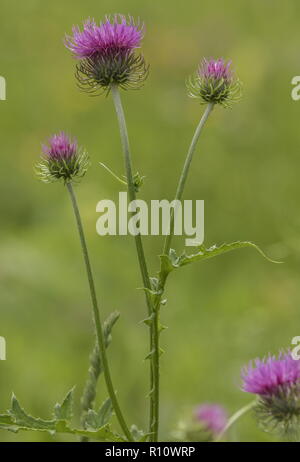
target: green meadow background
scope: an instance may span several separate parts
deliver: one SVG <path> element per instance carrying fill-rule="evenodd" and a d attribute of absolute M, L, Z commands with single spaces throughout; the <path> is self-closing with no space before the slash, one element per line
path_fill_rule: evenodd
<path fill-rule="evenodd" d="M 77 137 L 90 153 L 93 165 L 77 190 L 84 221 L 103 315 L 119 309 L 121 317 L 114 330 L 109 356 L 119 399 L 129 422 L 146 429 L 148 418 L 148 364 L 143 360 L 148 351 L 147 327 L 140 323 L 146 312 L 132 237 L 101 237 L 96 234 L 96 203 L 102 199 L 117 199 L 120 186 L 98 163 L 103 162 L 119 174 L 124 173 L 117 124 L 110 96 L 92 98 L 77 89 L 74 77 L 74 61 L 63 45 L 64 33 L 90 16 L 100 21 L 106 13 L 122 12 L 143 19 L 147 28 L 142 50 L 152 69 L 145 86 L 141 91 L 122 92 L 133 153 L 134 168 L 147 177 L 140 196 L 144 199 L 172 199 L 188 145 L 204 108 L 198 102 L 187 97 L 184 79 L 195 70 L 202 56 L 231 58 L 243 85 L 243 100 L 231 109 L 216 108 L 209 120 L 197 149 L 185 194 L 186 199 L 205 199 L 205 242 L 207 246 L 240 240 L 250 240 L 258 244 L 271 257 L 285 261 L 283 265 L 269 263 L 253 250 L 245 249 L 181 269 L 170 277 L 167 292 L 168 303 L 162 312 L 162 320 L 169 328 L 161 337 L 164 353 L 161 368 L 161 440 L 167 440 L 178 421 L 202 402 L 221 402 L 230 414 L 253 399 L 240 389 L 240 369 L 253 358 L 288 347 L 293 337 L 300 334 L 300 181 L 300 103 L 291 99 L 291 77 L 300 74 L 299 1 L 282 2 L 274 0 L 228 1 L 143 2 L 136 0 L 87 0 L 83 1 L 0 0 L 0 74 L 7 79 L 7 101 L 0 101 L 0 334 L 7 340 L 7 361 L 0 361 L 0 412 L 8 410 L 12 390 L 29 413 L 46 418 L 51 416 L 53 406 L 76 384 L 76 421 L 79 413 L 79 400 L 87 374 L 89 353 L 94 343 L 89 294 L 73 216 L 66 190 L 62 184 L 45 185 L 36 179 L 33 169 L 41 150 L 41 142 L 51 134 L 63 129 Z M 236 428 L 234 438 L 243 441 L 269 441 L 275 439 L 260 430 L 250 414 L 244 417 Z M 144 238 L 151 274 L 155 275 L 162 246 L 162 237 Z M 50 436 L 37 433 L 9 434 L 1 430 L 0 441 L 52 441 Z M 104 382 L 100 380 L 97 404 L 106 397 Z M 174 241 L 178 252 L 184 248 L 183 238 Z"/>

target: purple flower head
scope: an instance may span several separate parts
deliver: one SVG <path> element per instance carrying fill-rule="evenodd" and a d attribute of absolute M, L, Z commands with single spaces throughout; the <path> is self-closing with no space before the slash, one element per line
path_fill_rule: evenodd
<path fill-rule="evenodd" d="M 130 16 L 126 19 L 125 15 L 117 14 L 112 17 L 106 16 L 104 21 L 97 25 L 95 19 L 89 19 L 84 22 L 82 32 L 78 26 L 74 26 L 72 30 L 73 36 L 66 36 L 65 43 L 66 47 L 73 53 L 75 57 L 79 59 L 91 57 L 95 55 L 100 55 L 104 56 L 111 53 L 127 53 L 139 47 L 143 36 L 143 26 L 135 25 L 134 19 Z"/>
<path fill-rule="evenodd" d="M 280 353 L 277 358 L 274 356 L 269 356 L 263 360 L 257 359 L 246 368 L 242 369 L 242 377 L 243 381 L 242 390 L 257 395 L 257 403 L 254 409 L 260 425 L 267 431 L 274 431 L 290 439 L 295 439 L 299 438 L 300 423 L 300 361 L 292 358 L 290 352 L 286 353 Z"/>
<path fill-rule="evenodd" d="M 73 54 L 78 61 L 76 68 L 76 77 L 79 83 L 80 88 L 92 93 L 106 90 L 108 93 L 114 84 L 124 89 L 140 87 L 148 75 L 148 67 L 145 63 L 143 56 L 135 53 L 136 49 L 140 47 L 144 32 L 144 26 L 136 23 L 130 15 L 127 19 L 124 15 L 118 14 L 111 17 L 106 16 L 104 21 L 98 25 L 94 19 L 89 19 L 84 22 L 82 31 L 79 26 L 74 26 L 72 31 L 74 35 L 65 37 L 65 45 Z"/>
<path fill-rule="evenodd" d="M 63 159 L 67 160 L 76 155 L 78 149 L 78 145 L 76 139 L 72 140 L 68 135 L 63 132 L 61 132 L 52 136 L 49 140 L 49 144 L 42 144 L 42 150 L 44 154 L 52 159 L 56 160 Z"/>
<path fill-rule="evenodd" d="M 53 182 L 59 180 L 63 180 L 65 183 L 77 180 L 84 176 L 89 166 L 89 159 L 87 153 L 79 147 L 76 140 L 71 138 L 63 132 L 59 132 L 58 134 L 51 136 L 46 144 L 42 144 L 42 153 L 41 160 L 36 167 L 36 171 L 40 179 L 44 182 Z"/>
<path fill-rule="evenodd" d="M 205 426 L 205 429 L 210 431 L 215 435 L 221 432 L 224 428 L 227 422 L 227 414 L 224 408 L 217 404 L 207 404 L 200 405 L 196 410 L 195 415 L 198 421 Z"/>
<path fill-rule="evenodd" d="M 225 107 L 230 107 L 232 103 L 240 99 L 241 89 L 241 85 L 239 80 L 235 78 L 234 74 L 231 68 L 232 61 L 226 61 L 222 58 L 216 59 L 211 58 L 208 60 L 204 58 L 200 64 L 196 73 L 187 82 L 190 97 L 199 98 L 204 103 L 220 104 Z"/>
<path fill-rule="evenodd" d="M 229 82 L 232 78 L 232 72 L 230 68 L 232 62 L 231 60 L 226 63 L 222 57 L 216 60 L 212 58 L 208 60 L 204 58 L 202 62 L 199 67 L 198 72 L 200 77 L 206 79 L 210 79 L 219 80 L 223 79 Z"/>
<path fill-rule="evenodd" d="M 279 388 L 292 386 L 300 382 L 300 361 L 293 360 L 290 353 L 281 353 L 277 359 L 275 356 L 270 356 L 263 360 L 257 359 L 242 371 L 243 385 L 242 389 L 247 392 L 264 396 L 274 394 Z"/>

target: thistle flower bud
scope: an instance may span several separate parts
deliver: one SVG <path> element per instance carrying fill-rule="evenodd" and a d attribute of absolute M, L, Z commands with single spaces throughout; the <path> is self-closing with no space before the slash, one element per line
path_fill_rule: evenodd
<path fill-rule="evenodd" d="M 228 417 L 226 412 L 224 408 L 217 404 L 211 404 L 207 403 L 198 407 L 195 412 L 195 416 L 198 421 L 203 425 L 206 431 L 210 432 L 213 437 L 215 437 L 223 430 L 226 425 Z"/>
<path fill-rule="evenodd" d="M 233 71 L 231 69 L 231 61 L 226 62 L 221 58 L 216 60 L 214 59 L 206 60 L 204 57 L 196 73 L 188 79 L 187 86 L 190 97 L 202 99 L 202 104 L 210 103 L 219 104 L 225 107 L 230 107 L 235 102 L 239 100 L 241 96 L 241 83 L 234 75 Z"/>
<path fill-rule="evenodd" d="M 278 359 L 274 356 L 269 356 L 263 360 L 257 359 L 242 371 L 243 384 L 242 389 L 247 392 L 257 395 L 258 399 L 257 405 L 254 409 L 259 423 L 265 431 L 275 432 L 290 439 L 298 439 L 300 431 L 300 361 L 294 360 L 289 353 L 280 353 Z"/>
<path fill-rule="evenodd" d="M 89 166 L 89 159 L 87 153 L 79 147 L 76 140 L 73 140 L 63 132 L 61 132 L 52 136 L 47 144 L 42 144 L 42 152 L 41 161 L 36 166 L 36 170 L 37 174 L 42 181 L 47 183 L 62 180 L 66 183 L 78 180 L 84 176 Z"/>
<path fill-rule="evenodd" d="M 130 15 L 127 20 L 124 15 L 117 14 L 112 17 L 106 16 L 104 21 L 97 25 L 94 19 L 90 19 L 85 22 L 83 26 L 83 30 L 76 26 L 73 27 L 73 35 L 65 37 L 65 45 L 73 54 L 78 61 L 76 68 L 76 75 L 80 88 L 90 93 L 106 91 L 108 92 L 113 84 L 125 89 L 138 88 L 142 85 L 148 74 L 148 68 L 141 54 L 136 55 L 135 50 L 140 47 L 140 43 L 143 37 L 143 26 L 136 25 L 133 18 Z"/>
<path fill-rule="evenodd" d="M 181 441 L 198 442 L 209 442 L 214 440 L 225 427 L 227 423 L 227 413 L 221 405 L 206 403 L 197 407 L 194 412 L 193 416 L 190 416 L 185 420 L 180 421 L 176 429 L 173 433 L 174 438 Z"/>

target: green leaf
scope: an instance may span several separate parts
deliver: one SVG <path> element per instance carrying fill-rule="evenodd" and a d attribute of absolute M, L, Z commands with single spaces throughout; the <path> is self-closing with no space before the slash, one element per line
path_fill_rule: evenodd
<path fill-rule="evenodd" d="M 111 431 L 110 425 L 108 423 L 100 428 L 93 430 L 87 430 L 75 429 L 71 428 L 66 421 L 62 420 L 63 421 L 57 421 L 56 426 L 56 433 L 65 433 L 72 434 L 77 436 L 81 436 L 99 441 L 106 442 L 125 442 L 126 440 L 120 436 Z"/>
<path fill-rule="evenodd" d="M 0 414 L 0 425 L 8 425 L 13 424 L 13 420 L 11 416 L 12 415 L 6 414 Z"/>
<path fill-rule="evenodd" d="M 108 423 L 111 417 L 113 410 L 112 402 L 111 401 L 109 397 L 102 405 L 97 413 L 93 410 L 91 408 L 88 412 L 86 419 L 86 426 L 95 430 L 96 430 L 105 425 Z"/>
<path fill-rule="evenodd" d="M 55 406 L 54 411 L 55 418 L 58 420 L 70 420 L 73 416 L 73 402 L 74 386 L 67 394 L 63 401 L 64 402 L 60 405 L 58 402 Z"/>
<path fill-rule="evenodd" d="M 49 432 L 52 436 L 58 433 L 65 433 L 77 436 L 82 436 L 99 441 L 112 442 L 125 442 L 126 440 L 119 435 L 111 431 L 110 425 L 106 423 L 110 417 L 112 410 L 108 399 L 100 409 L 98 415 L 98 423 L 101 425 L 91 429 L 85 430 L 73 428 L 67 419 L 44 420 L 28 415 L 20 405 L 16 397 L 13 394 L 11 408 L 8 414 L 4 414 L 0 415 L 0 429 L 16 432 L 23 431 L 34 431 Z M 73 389 L 68 393 L 60 408 L 56 407 L 57 411 L 57 415 L 70 415 L 72 396 Z"/>
<path fill-rule="evenodd" d="M 150 434 L 149 433 L 145 433 L 144 431 L 139 429 L 136 425 L 132 425 L 130 429 L 131 433 L 133 437 L 136 442 L 146 442 Z"/>
<path fill-rule="evenodd" d="M 55 428 L 55 420 L 43 420 L 39 418 L 35 418 L 27 414 L 21 407 L 17 399 L 13 393 L 12 399 L 11 408 L 9 412 L 14 422 L 17 426 L 22 427 L 28 428 L 34 430 L 44 430 L 52 432 Z"/>
<path fill-rule="evenodd" d="M 160 255 L 161 263 L 160 275 L 164 278 L 173 270 L 191 263 L 197 261 L 201 261 L 238 249 L 249 247 L 253 248 L 258 251 L 261 255 L 269 261 L 273 263 L 280 263 L 282 262 L 275 261 L 270 258 L 255 244 L 249 241 L 239 241 L 229 244 L 223 244 L 219 247 L 215 245 L 207 249 L 204 245 L 197 247 L 197 252 L 188 256 L 185 252 L 180 256 L 177 256 L 175 251 L 171 248 L 169 256 L 165 255 Z"/>

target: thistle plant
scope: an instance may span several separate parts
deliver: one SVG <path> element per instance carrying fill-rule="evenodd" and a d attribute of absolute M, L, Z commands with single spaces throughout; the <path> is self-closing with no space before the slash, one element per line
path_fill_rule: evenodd
<path fill-rule="evenodd" d="M 120 408 L 113 385 L 106 355 L 106 349 L 109 339 L 109 335 L 104 334 L 100 316 L 93 275 L 81 217 L 74 189 L 72 183 L 76 180 L 78 180 L 86 173 L 88 165 L 88 157 L 84 150 L 78 149 L 78 144 L 63 132 L 61 132 L 57 135 L 53 135 L 50 139 L 48 145 L 43 145 L 43 154 L 41 162 L 37 166 L 37 171 L 43 182 L 49 182 L 62 179 L 69 193 L 74 213 L 79 235 L 89 286 L 93 311 L 93 318 L 96 332 L 97 342 L 96 348 L 92 358 L 92 362 L 90 374 L 93 382 L 91 386 L 87 386 L 83 399 L 83 409 L 88 412 L 88 407 L 93 405 L 94 393 L 93 388 L 97 381 L 97 377 L 100 373 L 100 369 L 102 366 L 108 391 L 113 408 L 119 421 L 121 427 L 128 440 L 132 440 L 131 434 L 127 426 Z"/>
<path fill-rule="evenodd" d="M 66 433 L 78 436 L 83 442 L 89 440 L 126 442 L 159 440 L 160 403 L 160 359 L 162 352 L 160 345 L 160 337 L 165 327 L 161 322 L 161 309 L 166 303 L 165 295 L 167 280 L 172 272 L 191 263 L 203 261 L 237 249 L 251 247 L 268 259 L 264 253 L 252 242 L 242 241 L 208 247 L 196 243 L 192 254 L 184 250 L 179 253 L 171 246 L 175 232 L 176 208 L 171 212 L 169 227 L 160 256 L 160 266 L 156 275 L 150 277 L 141 234 L 137 232 L 134 238 L 143 288 L 145 294 L 146 314 L 144 321 L 149 330 L 149 426 L 144 431 L 128 425 L 121 408 L 112 379 L 106 350 L 110 343 L 112 329 L 120 314 L 115 312 L 103 323 L 99 307 L 93 274 L 81 217 L 74 187 L 85 175 L 89 166 L 89 157 L 86 151 L 78 146 L 78 142 L 61 131 L 43 145 L 41 158 L 36 167 L 39 178 L 46 183 L 61 181 L 69 193 L 80 241 L 89 286 L 96 337 L 94 349 L 90 356 L 90 366 L 86 383 L 81 400 L 81 428 L 71 425 L 73 390 L 68 393 L 62 403 L 55 406 L 53 420 L 44 420 L 30 416 L 22 409 L 14 396 L 8 413 L 0 416 L 0 428 L 14 431 L 31 429 L 56 433 Z M 79 87 L 91 95 L 111 95 L 117 118 L 122 148 L 125 173 L 124 180 L 113 174 L 115 178 L 127 187 L 130 202 L 134 202 L 141 191 L 144 176 L 134 172 L 126 120 L 120 90 L 140 89 L 148 76 L 149 67 L 139 50 L 145 31 L 144 25 L 129 16 L 117 15 L 104 17 L 103 23 L 89 18 L 82 27 L 74 26 L 71 35 L 66 35 L 64 43 L 75 59 L 75 74 Z M 193 421 L 181 427 L 179 439 L 209 441 L 222 439 L 230 427 L 250 409 L 256 408 L 259 419 L 280 427 L 286 433 L 292 433 L 299 424 L 299 387 L 300 369 L 289 357 L 282 355 L 278 360 L 271 358 L 249 367 L 243 374 L 243 390 L 257 395 L 258 399 L 241 409 L 229 419 L 223 408 L 215 404 L 204 404 L 196 409 Z M 189 146 L 178 181 L 174 201 L 181 201 L 200 137 L 213 110 L 218 107 L 229 108 L 241 98 L 241 84 L 234 74 L 231 61 L 210 58 L 202 60 L 196 73 L 186 80 L 188 95 L 205 105 Z M 103 373 L 109 397 L 98 410 L 94 409 L 99 376 Z M 111 429 L 110 416 L 115 412 L 122 434 Z"/>

